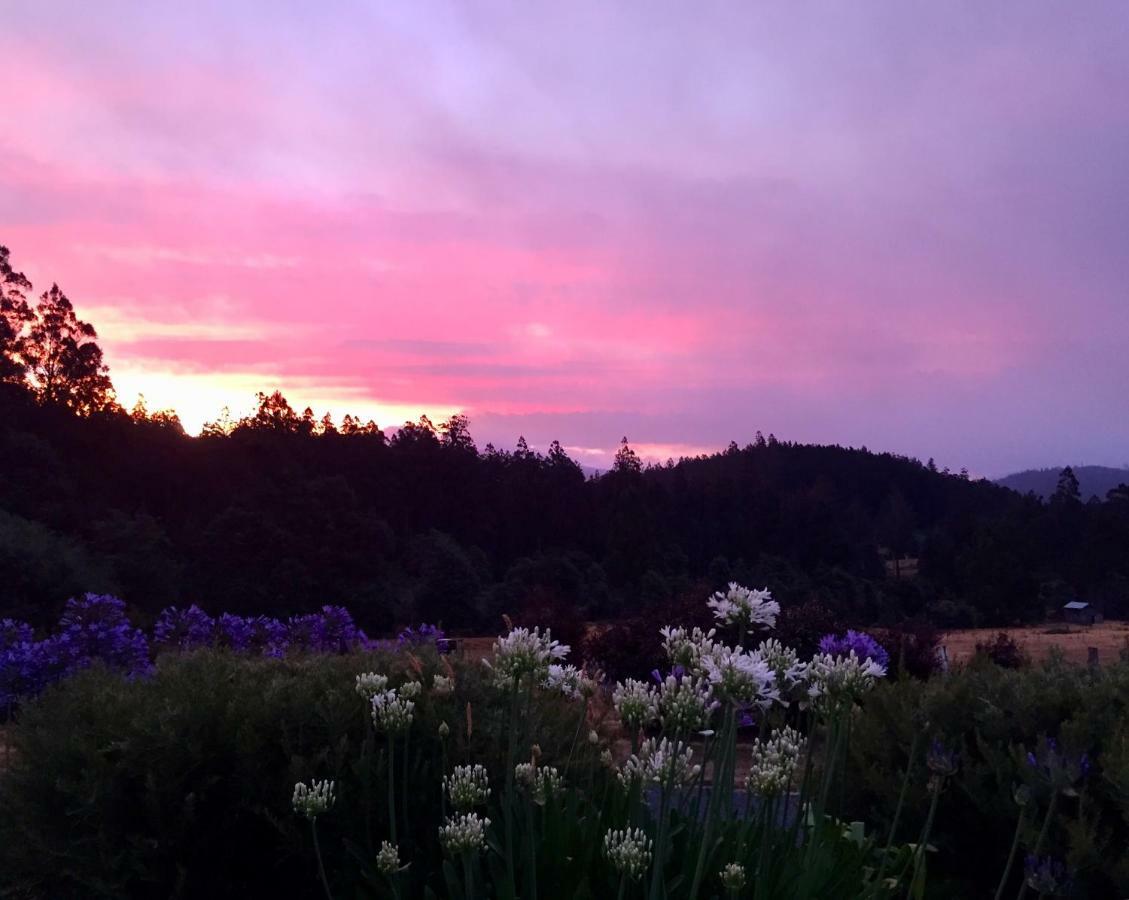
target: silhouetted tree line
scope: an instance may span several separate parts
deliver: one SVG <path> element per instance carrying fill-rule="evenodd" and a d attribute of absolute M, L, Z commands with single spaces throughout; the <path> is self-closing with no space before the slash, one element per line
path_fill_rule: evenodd
<path fill-rule="evenodd" d="M 461 414 L 435 426 L 425 416 L 386 435 L 373 423 L 294 410 L 280 393 L 260 394 L 254 414 L 235 421 L 225 412 L 196 438 L 185 435 L 173 412 L 119 407 L 92 327 L 81 322 L 56 286 L 31 307 L 27 279 L 12 270 L 6 248 L 0 250 L 0 614 L 53 622 L 66 598 L 81 591 L 116 592 L 143 616 L 171 604 L 197 603 L 212 611 L 292 613 L 343 602 L 372 631 L 412 620 L 441 621 L 454 630 L 495 629 L 501 613 L 567 626 L 585 618 L 633 617 L 695 598 L 729 580 L 771 585 L 785 604 L 814 603 L 853 623 L 890 623 L 922 617 L 941 625 L 1001 624 L 1036 619 L 1074 595 L 1099 603 L 1110 617 L 1129 614 L 1129 487 L 1116 488 L 1104 501 L 1083 503 L 1068 469 L 1050 503 L 899 456 L 852 448 L 795 444 L 762 437 L 713 455 L 644 466 L 625 438 L 610 472 L 589 478 L 556 441 L 543 455 L 519 439 L 513 450 L 477 446 Z M 918 557 L 917 577 L 890 578 L 885 557 Z"/>

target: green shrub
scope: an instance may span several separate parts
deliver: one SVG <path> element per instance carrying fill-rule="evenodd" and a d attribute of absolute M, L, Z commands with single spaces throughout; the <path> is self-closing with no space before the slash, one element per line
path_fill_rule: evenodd
<path fill-rule="evenodd" d="M 355 674 L 366 671 L 400 672 L 415 664 L 426 680 L 445 663 L 434 655 L 394 657 L 388 654 L 320 655 L 284 660 L 244 658 L 218 650 L 162 656 L 152 677 L 130 681 L 106 670 L 92 669 L 52 689 L 26 708 L 7 736 L 12 745 L 12 767 L 0 777 L 0 895 L 60 898 L 318 896 L 306 833 L 289 809 L 295 781 L 325 778 L 356 782 L 356 765 L 369 729 L 365 706 L 354 690 Z M 438 724 L 448 722 L 447 752 L 452 763 L 473 759 L 499 771 L 503 764 L 503 712 L 482 677 L 482 665 L 454 661 L 455 693 L 441 700 L 422 697 L 416 708 L 417 739 L 403 790 L 415 806 L 437 806 L 443 765 Z M 326 863 L 336 884 L 347 886 L 357 877 L 358 866 L 341 841 L 382 829 L 379 783 L 367 816 L 364 790 L 345 793 L 325 827 Z M 577 715 L 548 699 L 538 705 L 534 726 L 546 761 L 566 755 L 576 729 Z M 415 827 L 432 829 L 435 823 L 420 816 Z"/>
<path fill-rule="evenodd" d="M 1013 796 L 1018 785 L 1029 786 L 1036 806 L 1021 834 L 1021 847 L 1033 846 L 1048 803 L 1048 791 L 1027 759 L 1027 752 L 1041 748 L 1048 736 L 1073 760 L 1086 752 L 1092 767 L 1075 797 L 1061 796 L 1043 850 L 1065 859 L 1075 881 L 1075 897 L 1104 898 L 1129 895 L 1129 679 L 1129 665 L 1121 664 L 1096 670 L 1068 665 L 1057 659 L 1035 668 L 1006 669 L 984 661 L 927 682 L 904 679 L 883 684 L 865 698 L 863 713 L 854 722 L 851 746 L 856 777 L 849 780 L 849 804 L 852 814 L 884 829 L 891 821 L 916 730 L 927 739 L 936 734 L 960 750 L 960 768 L 941 802 L 931 842 L 937 850 L 929 871 L 931 897 L 991 897 L 1001 876 L 1020 810 Z M 928 805 L 923 777 L 910 778 L 904 822 L 917 822 Z M 1016 895 L 1022 864 L 1018 865 L 1005 896 Z M 914 766 L 924 772 L 924 755 L 919 749 Z M 912 834 L 899 834 L 901 840 L 913 840 Z"/>

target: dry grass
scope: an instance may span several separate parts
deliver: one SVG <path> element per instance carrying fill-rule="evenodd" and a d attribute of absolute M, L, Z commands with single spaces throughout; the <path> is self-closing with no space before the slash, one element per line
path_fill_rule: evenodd
<path fill-rule="evenodd" d="M 1088 659 L 1088 647 L 1098 647 L 1100 662 L 1117 661 L 1120 652 L 1129 647 L 1129 622 L 1106 622 L 1094 626 L 1070 625 L 1068 633 L 1049 633 L 1062 631 L 1069 627 L 1062 623 L 1049 623 L 1019 628 L 995 629 L 966 629 L 947 632 L 942 639 L 952 662 L 965 662 L 974 655 L 976 643 L 990 642 L 1001 630 L 1017 641 L 1034 661 L 1045 659 L 1053 647 L 1059 647 L 1069 661 L 1085 664 Z"/>

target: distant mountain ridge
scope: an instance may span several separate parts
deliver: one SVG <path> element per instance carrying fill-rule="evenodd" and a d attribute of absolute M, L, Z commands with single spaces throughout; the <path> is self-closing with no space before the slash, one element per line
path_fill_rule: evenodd
<path fill-rule="evenodd" d="M 1107 492 L 1121 484 L 1129 484 L 1129 467 L 1116 468 L 1104 466 L 1086 465 L 1071 467 L 1079 482 L 1080 494 L 1083 502 L 1095 494 L 1100 500 L 1105 500 Z M 1046 499 L 1054 493 L 1062 467 L 1057 468 L 1031 469 L 1011 474 L 996 480 L 996 484 L 1010 488 L 1023 494 L 1032 492 Z"/>

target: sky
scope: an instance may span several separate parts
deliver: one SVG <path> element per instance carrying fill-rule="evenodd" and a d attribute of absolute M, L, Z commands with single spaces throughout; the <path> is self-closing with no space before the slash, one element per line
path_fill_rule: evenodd
<path fill-rule="evenodd" d="M 236 415 L 252 408 L 255 391 L 281 389 L 295 406 L 372 416 L 382 427 L 465 411 L 479 445 L 560 442 L 584 465 L 605 466 L 623 435 L 649 460 L 691 455 L 766 436 L 899 452 L 990 477 L 1035 465 L 1129 464 L 1129 6 L 1123 2 L 551 3 L 140 3 L 0 0 L 0 241 L 40 291 L 56 281 L 98 332 L 122 403 L 176 408 L 190 431 L 228 405 Z"/>

